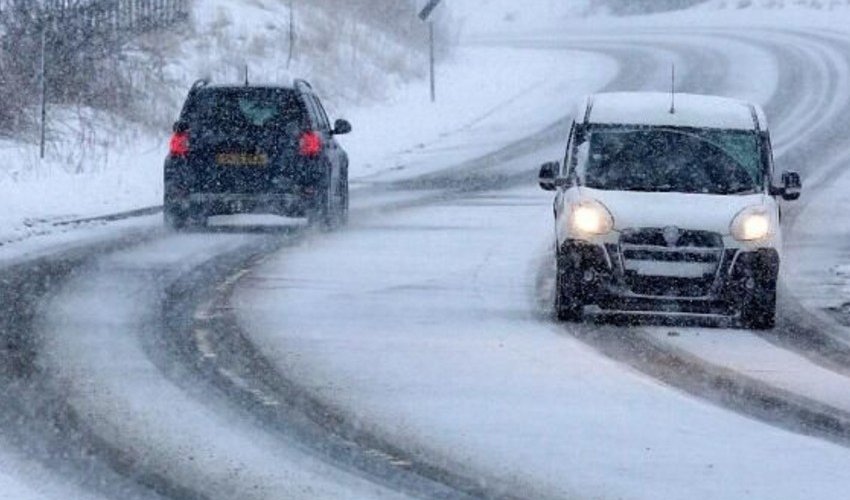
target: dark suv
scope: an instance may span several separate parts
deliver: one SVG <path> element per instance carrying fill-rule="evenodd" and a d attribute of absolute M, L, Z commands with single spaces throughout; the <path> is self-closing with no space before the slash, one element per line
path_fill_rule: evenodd
<path fill-rule="evenodd" d="M 346 120 L 337 120 L 332 128 L 321 103 L 307 82 L 297 79 L 292 86 L 235 86 L 212 85 L 202 79 L 192 86 L 174 130 L 164 168 L 164 211 L 166 223 L 175 229 L 204 225 L 208 216 L 239 213 L 265 213 L 291 217 L 307 217 L 310 221 L 327 227 L 345 223 L 348 211 L 348 156 L 335 140 L 335 136 L 349 133 L 352 127 Z"/>

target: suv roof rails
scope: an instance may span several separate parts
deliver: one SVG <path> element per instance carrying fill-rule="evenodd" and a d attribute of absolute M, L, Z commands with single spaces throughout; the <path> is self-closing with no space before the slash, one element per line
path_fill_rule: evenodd
<path fill-rule="evenodd" d="M 306 89 L 307 91 L 312 92 L 313 88 L 311 84 L 307 81 L 303 79 L 294 79 L 293 83 L 296 89 L 303 91 Z"/>
<path fill-rule="evenodd" d="M 207 86 L 210 84 L 210 80 L 207 78 L 203 78 L 196 80 L 193 84 L 190 90 L 190 91 L 194 91 Z"/>

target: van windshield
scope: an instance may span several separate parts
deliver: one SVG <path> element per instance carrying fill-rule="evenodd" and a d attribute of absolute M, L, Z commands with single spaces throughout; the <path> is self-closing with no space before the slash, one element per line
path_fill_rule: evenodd
<path fill-rule="evenodd" d="M 576 173 L 582 185 L 603 190 L 698 193 L 705 194 L 741 194 L 757 192 L 763 185 L 764 176 L 760 141 L 757 132 L 740 130 L 614 127 L 592 128 L 577 149 Z"/>

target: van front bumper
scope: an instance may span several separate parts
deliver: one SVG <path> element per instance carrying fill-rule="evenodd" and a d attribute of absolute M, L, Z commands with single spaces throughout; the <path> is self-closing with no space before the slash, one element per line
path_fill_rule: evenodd
<path fill-rule="evenodd" d="M 779 253 L 773 248 L 749 249 L 716 248 L 706 249 L 657 247 L 640 250 L 626 249 L 618 244 L 594 244 L 582 241 L 567 241 L 561 248 L 561 254 L 572 276 L 579 280 L 583 304 L 600 313 L 627 314 L 713 315 L 728 317 L 736 317 L 755 291 L 757 283 L 766 278 L 776 278 L 779 267 Z"/>

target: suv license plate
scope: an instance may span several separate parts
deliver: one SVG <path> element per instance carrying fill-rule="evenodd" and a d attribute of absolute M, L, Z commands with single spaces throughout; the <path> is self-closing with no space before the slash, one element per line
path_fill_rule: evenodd
<path fill-rule="evenodd" d="M 229 167 L 266 167 L 268 164 L 268 156 L 265 154 L 229 153 L 221 153 L 216 156 L 216 164 L 220 166 Z"/>

